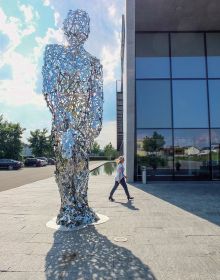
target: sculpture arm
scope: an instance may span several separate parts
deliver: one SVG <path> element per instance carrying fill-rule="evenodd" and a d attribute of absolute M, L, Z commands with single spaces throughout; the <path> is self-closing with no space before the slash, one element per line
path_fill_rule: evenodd
<path fill-rule="evenodd" d="M 44 63 L 42 68 L 43 84 L 43 93 L 48 106 L 51 112 L 55 111 L 54 110 L 55 103 L 57 92 L 56 93 L 57 85 L 57 81 L 59 73 L 59 63 L 58 56 L 59 58 L 60 48 L 61 46 L 55 44 L 53 45 L 47 45 L 45 49 L 44 56 Z"/>
<path fill-rule="evenodd" d="M 95 63 L 93 72 L 92 77 L 92 86 L 91 97 L 92 103 L 91 101 L 92 121 L 92 133 L 95 139 L 98 135 L 99 135 L 102 128 L 102 124 L 103 106 L 103 73 L 102 66 L 97 58 L 96 60 L 95 58 Z"/>

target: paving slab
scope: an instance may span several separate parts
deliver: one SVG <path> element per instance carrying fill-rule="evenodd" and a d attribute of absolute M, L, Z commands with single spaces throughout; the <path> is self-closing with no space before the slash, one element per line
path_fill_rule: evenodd
<path fill-rule="evenodd" d="M 46 227 L 46 223 L 58 213 L 60 202 L 59 194 L 54 178 L 49 178 L 8 190 L 0 193 L 0 280 L 27 280 L 86 279 L 91 280 L 108 279 L 183 280 L 220 280 L 220 184 L 206 183 L 162 183 L 137 184 L 128 185 L 134 201 L 127 201 L 123 190 L 120 186 L 115 195 L 116 202 L 108 202 L 108 195 L 113 184 L 114 176 L 100 176 L 90 176 L 89 187 L 89 202 L 96 212 L 106 215 L 111 219 L 106 223 L 95 226 L 90 226 L 79 231 L 69 232 L 57 231 Z M 116 242 L 117 238 L 125 238 L 127 242 Z"/>

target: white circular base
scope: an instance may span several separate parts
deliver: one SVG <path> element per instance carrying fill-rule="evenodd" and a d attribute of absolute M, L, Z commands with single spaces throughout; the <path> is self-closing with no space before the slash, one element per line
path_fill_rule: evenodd
<path fill-rule="evenodd" d="M 123 237 L 116 237 L 115 236 L 114 241 L 119 242 L 127 242 L 127 238 Z"/>
<path fill-rule="evenodd" d="M 106 216 L 101 214 L 96 213 L 96 214 L 99 218 L 100 219 L 96 222 L 90 224 L 84 225 L 79 226 L 74 228 L 68 228 L 64 226 L 58 225 L 56 223 L 56 217 L 55 217 L 46 223 L 46 226 L 49 228 L 61 231 L 73 231 L 82 229 L 88 226 L 94 225 L 98 225 L 106 222 L 110 219 Z"/>

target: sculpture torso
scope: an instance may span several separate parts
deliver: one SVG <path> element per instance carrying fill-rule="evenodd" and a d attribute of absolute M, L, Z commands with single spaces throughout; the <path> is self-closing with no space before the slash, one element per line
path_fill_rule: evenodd
<path fill-rule="evenodd" d="M 49 104 L 54 117 L 54 124 L 56 128 L 56 137 L 62 139 L 62 150 L 67 158 L 72 156 L 71 151 L 73 146 L 69 143 L 79 143 L 79 145 L 84 144 L 84 150 L 90 148 L 90 142 L 92 142 L 99 132 L 99 126 L 101 129 L 101 123 L 98 116 L 102 114 L 102 104 L 103 100 L 101 88 L 102 86 L 97 78 L 101 75 L 102 69 L 99 60 L 92 56 L 82 48 L 73 52 L 70 47 L 66 47 L 58 45 L 49 45 L 46 47 L 45 58 L 51 61 L 52 65 L 47 64 L 49 69 L 44 68 L 44 71 L 49 73 L 49 78 L 50 80 L 49 87 L 46 92 L 49 92 L 46 98 Z"/>

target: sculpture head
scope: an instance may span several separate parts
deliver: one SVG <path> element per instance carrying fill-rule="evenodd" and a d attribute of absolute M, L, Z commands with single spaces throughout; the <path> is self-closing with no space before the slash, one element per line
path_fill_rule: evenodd
<path fill-rule="evenodd" d="M 77 9 L 78 10 L 72 11 L 74 10 L 69 10 L 69 11 L 66 18 L 63 23 L 63 30 L 69 44 L 72 46 L 76 47 L 82 45 L 87 39 L 89 35 L 90 31 L 90 20 L 89 16 L 85 11 Z"/>

